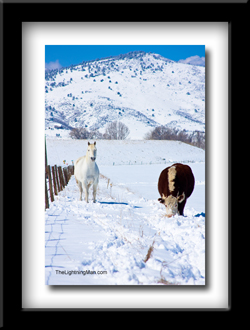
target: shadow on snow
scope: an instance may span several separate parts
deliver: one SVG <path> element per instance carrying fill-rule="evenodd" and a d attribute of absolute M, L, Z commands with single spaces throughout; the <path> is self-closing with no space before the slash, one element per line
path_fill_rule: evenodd
<path fill-rule="evenodd" d="M 130 205 L 128 203 L 122 202 L 98 202 L 101 204 L 116 205 Z M 141 208 L 143 207 L 135 206 L 131 206 L 134 208 Z"/>

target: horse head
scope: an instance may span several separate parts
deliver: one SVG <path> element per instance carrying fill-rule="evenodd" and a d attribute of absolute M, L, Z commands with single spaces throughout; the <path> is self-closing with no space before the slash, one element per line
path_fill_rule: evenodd
<path fill-rule="evenodd" d="M 96 147 L 96 143 L 95 141 L 92 145 L 89 141 L 88 144 L 87 154 L 88 158 L 92 159 L 90 160 L 94 162 L 96 159 L 97 151 Z"/>

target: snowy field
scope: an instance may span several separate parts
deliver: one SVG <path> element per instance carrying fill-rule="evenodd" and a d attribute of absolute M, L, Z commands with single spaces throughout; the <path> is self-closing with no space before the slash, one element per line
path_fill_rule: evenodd
<path fill-rule="evenodd" d="M 131 165 L 154 164 L 173 163 L 178 161 L 183 162 L 205 162 L 205 151 L 199 148 L 177 141 L 165 141 L 161 140 L 157 141 L 149 140 L 97 140 L 97 163 L 99 167 L 103 165 Z M 59 138 L 47 136 L 48 129 L 46 133 L 47 156 L 49 165 L 53 165 L 64 166 L 64 161 L 69 165 L 80 156 L 86 154 L 88 140 L 76 140 L 69 138 Z"/>
<path fill-rule="evenodd" d="M 90 204 L 79 200 L 79 191 L 73 175 L 68 185 L 56 198 L 45 213 L 45 284 L 50 285 L 199 285 L 205 285 L 205 152 L 198 148 L 182 143 L 174 141 L 97 141 L 97 163 L 101 173 L 97 196 L 97 203 L 92 203 L 92 189 L 90 193 Z M 160 197 L 157 188 L 158 177 L 163 169 L 177 161 L 188 164 L 192 168 L 196 182 L 193 194 L 188 200 L 184 212 L 184 216 L 166 217 L 164 206 L 156 200 Z M 53 165 L 63 165 L 63 160 L 69 163 L 86 153 L 87 141 L 79 140 L 47 138 L 48 164 Z"/>

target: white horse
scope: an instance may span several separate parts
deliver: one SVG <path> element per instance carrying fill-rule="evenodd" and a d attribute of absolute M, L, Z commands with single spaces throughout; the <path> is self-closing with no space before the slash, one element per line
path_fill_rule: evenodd
<path fill-rule="evenodd" d="M 93 185 L 93 198 L 94 204 L 96 201 L 96 196 L 97 188 L 99 181 L 99 169 L 95 161 L 96 159 L 97 151 L 96 147 L 96 143 L 95 141 L 93 145 L 88 142 L 88 147 L 86 155 L 81 157 L 76 160 L 74 170 L 75 179 L 80 191 L 80 202 L 82 199 L 82 193 L 84 188 L 85 196 L 85 200 L 88 204 L 89 190 L 90 186 Z"/>

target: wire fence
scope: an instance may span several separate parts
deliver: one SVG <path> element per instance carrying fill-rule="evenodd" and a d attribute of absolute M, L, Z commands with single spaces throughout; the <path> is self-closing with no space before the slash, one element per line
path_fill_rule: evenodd
<path fill-rule="evenodd" d="M 50 202 L 52 202 L 55 200 L 54 196 L 57 196 L 59 192 L 63 190 L 68 183 L 72 174 L 74 174 L 74 166 L 72 165 L 66 166 L 68 167 L 63 167 L 55 165 L 54 166 L 46 165 L 45 168 L 45 210 L 50 207 Z"/>

